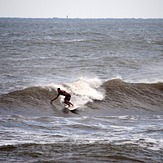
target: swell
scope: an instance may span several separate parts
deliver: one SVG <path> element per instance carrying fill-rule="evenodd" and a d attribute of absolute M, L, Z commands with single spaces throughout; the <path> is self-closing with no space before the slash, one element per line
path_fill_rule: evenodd
<path fill-rule="evenodd" d="M 111 143 L 104 143 L 96 142 L 89 144 L 91 143 L 84 143 L 80 144 L 68 141 L 68 142 L 61 143 L 45 144 L 33 144 L 35 143 L 29 144 L 9 145 L 0 147 L 1 155 L 1 160 L 5 162 L 14 162 L 22 162 L 27 160 L 27 158 L 29 162 L 75 162 L 87 162 L 85 163 L 94 162 L 125 162 L 144 163 L 148 162 L 149 163 L 156 162 L 161 163 L 163 159 L 162 158 L 162 152 L 160 151 L 156 151 L 144 148 L 139 146 L 140 145 L 132 144 L 126 144 L 118 145 Z M 140 154 L 141 152 L 141 156 L 140 158 Z M 7 160 L 6 158 L 7 155 Z"/>
<path fill-rule="evenodd" d="M 129 109 L 136 108 L 141 109 L 139 108 L 146 109 L 157 112 L 158 110 L 163 111 L 163 83 L 157 82 L 159 83 L 128 83 L 123 81 L 119 79 L 113 79 L 115 80 L 110 80 L 105 82 L 102 86 L 104 88 L 106 92 L 105 100 L 105 104 L 107 104 L 112 107 L 119 107 Z"/>
<path fill-rule="evenodd" d="M 163 113 L 163 83 L 154 83 L 150 84 L 146 83 L 128 83 L 123 81 L 119 79 L 112 79 L 114 80 L 109 80 L 103 83 L 97 87 L 91 86 L 90 82 L 84 83 L 80 81 L 76 81 L 68 84 L 61 84 L 60 86 L 65 87 L 63 88 L 71 91 L 72 96 L 72 100 L 75 104 L 80 100 L 83 102 L 79 109 L 86 113 L 93 112 L 98 109 L 101 112 L 105 110 L 105 113 L 113 109 L 115 113 L 119 110 L 131 112 L 132 110 L 136 111 L 140 111 L 140 110 L 158 113 Z M 39 86 L 37 87 L 31 87 L 24 89 L 11 92 L 7 94 L 2 94 L 0 97 L 0 105 L 1 111 L 0 109 L 1 114 L 13 114 L 48 115 L 54 115 L 60 114 L 60 110 L 64 107 L 60 104 L 60 100 L 56 100 L 53 106 L 50 104 L 50 100 L 54 98 L 57 94 L 56 89 L 56 85 L 55 87 L 51 86 Z M 105 93 L 104 97 L 102 98 L 101 92 Z M 78 89 L 82 89 L 82 91 L 75 91 Z M 86 92 L 86 94 L 83 93 Z"/>
<path fill-rule="evenodd" d="M 0 96 L 0 103 L 1 113 L 5 114 L 6 113 L 10 113 L 10 114 L 14 113 L 19 114 L 37 114 L 50 115 L 53 111 L 50 107 L 50 99 L 52 99 L 56 91 L 54 89 L 47 87 L 43 87 L 39 86 L 37 87 L 31 87 L 24 89 L 11 92 L 7 94 L 4 94 Z"/>

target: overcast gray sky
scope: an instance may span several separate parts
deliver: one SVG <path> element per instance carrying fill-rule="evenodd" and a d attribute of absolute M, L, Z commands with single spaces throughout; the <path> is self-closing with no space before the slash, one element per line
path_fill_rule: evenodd
<path fill-rule="evenodd" d="M 45 18 L 51 18 L 55 17 L 64 18 L 67 16 L 70 18 L 163 18 L 163 0 L 0 0 L 0 17 L 10 17 Z"/>

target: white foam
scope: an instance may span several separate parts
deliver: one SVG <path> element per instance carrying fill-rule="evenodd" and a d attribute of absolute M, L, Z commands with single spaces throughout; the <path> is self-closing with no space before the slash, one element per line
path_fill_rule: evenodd
<path fill-rule="evenodd" d="M 105 95 L 104 91 L 101 89 L 100 88 L 100 87 L 102 83 L 100 79 L 96 78 L 90 79 L 81 77 L 80 79 L 70 83 L 60 84 L 58 84 L 50 85 L 57 89 L 58 88 L 60 88 L 64 90 L 72 95 L 71 102 L 76 105 L 79 106 L 84 106 L 86 103 L 91 102 L 94 100 L 103 100 Z M 61 97 L 61 99 L 62 101 L 64 97 Z"/>

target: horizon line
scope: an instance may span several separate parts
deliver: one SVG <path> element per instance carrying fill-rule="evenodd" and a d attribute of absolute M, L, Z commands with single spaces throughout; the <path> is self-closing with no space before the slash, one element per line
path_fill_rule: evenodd
<path fill-rule="evenodd" d="M 149 18 L 151 17 L 147 18 L 144 17 L 144 18 L 143 17 L 137 18 L 132 17 L 134 18 L 126 17 L 125 17 L 123 18 L 124 17 L 111 18 L 112 17 L 108 18 L 110 17 L 106 18 L 90 18 L 92 17 L 88 18 L 81 18 L 75 17 L 77 18 L 73 17 L 75 18 L 67 17 L 63 18 L 65 17 L 6 17 L 8 16 L 2 17 L 0 16 L 1 19 L 6 19 L 4 18 L 13 19 L 66 19 L 66 20 L 70 19 L 163 19 L 163 18 L 153 17 Z"/>

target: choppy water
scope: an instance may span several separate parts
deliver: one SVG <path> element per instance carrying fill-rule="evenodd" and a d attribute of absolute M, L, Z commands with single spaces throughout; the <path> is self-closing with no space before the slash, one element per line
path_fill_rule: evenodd
<path fill-rule="evenodd" d="M 0 69 L 1 76 L 0 81 L 0 161 L 5 162 L 159 162 L 163 162 L 163 84 L 163 19 L 147 20 L 123 19 L 94 19 L 96 20 L 80 19 L 0 19 L 0 48 L 1 52 Z M 72 97 L 71 101 L 80 108 L 74 113 L 63 108 L 61 104 L 62 98 L 58 99 L 51 106 L 50 101 L 57 94 L 56 90 L 57 86 L 71 93 Z"/>

